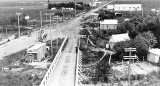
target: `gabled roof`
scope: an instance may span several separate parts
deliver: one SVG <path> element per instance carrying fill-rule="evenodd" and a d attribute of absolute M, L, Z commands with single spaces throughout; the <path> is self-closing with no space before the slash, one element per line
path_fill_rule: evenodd
<path fill-rule="evenodd" d="M 123 41 L 130 40 L 129 35 L 128 37 L 128 33 L 124 33 L 126 34 L 120 34 L 112 35 L 110 41 L 114 42 L 118 42 Z"/>
<path fill-rule="evenodd" d="M 157 55 L 160 55 L 160 49 L 156 48 L 152 49 L 150 49 L 149 52 Z"/>
<path fill-rule="evenodd" d="M 113 2 L 113 4 L 141 4 L 141 2 L 139 1 L 117 1 Z"/>
<path fill-rule="evenodd" d="M 105 19 L 104 21 L 100 21 L 100 24 L 118 24 L 118 20 L 116 19 Z"/>

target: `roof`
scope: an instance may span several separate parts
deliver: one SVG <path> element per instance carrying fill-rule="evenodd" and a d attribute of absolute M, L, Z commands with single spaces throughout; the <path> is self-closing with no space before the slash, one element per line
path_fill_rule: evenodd
<path fill-rule="evenodd" d="M 100 21 L 100 24 L 118 24 L 118 20 L 116 19 L 105 19 L 104 21 Z"/>
<path fill-rule="evenodd" d="M 112 4 L 141 4 L 141 2 L 139 1 L 116 1 Z"/>
<path fill-rule="evenodd" d="M 30 50 L 34 50 L 38 49 L 43 46 L 47 44 L 45 43 L 38 43 L 40 44 L 36 44 L 27 50 L 28 52 Z"/>
<path fill-rule="evenodd" d="M 112 35 L 111 37 L 111 41 L 118 42 L 127 40 L 131 40 L 130 39 L 128 35 L 128 33 L 124 33 L 126 34 L 120 34 Z"/>
<path fill-rule="evenodd" d="M 154 49 L 150 49 L 149 52 L 157 55 L 160 55 L 160 49 L 156 48 L 152 48 Z"/>

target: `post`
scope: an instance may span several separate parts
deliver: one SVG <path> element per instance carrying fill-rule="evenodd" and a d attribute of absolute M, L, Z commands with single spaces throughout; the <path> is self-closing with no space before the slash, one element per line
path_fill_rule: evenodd
<path fill-rule="evenodd" d="M 58 37 L 59 39 L 58 34 L 59 34 L 58 31 L 58 14 L 56 17 L 57 22 L 55 23 L 57 23 L 56 26 L 57 38 L 57 48 L 58 46 Z"/>
<path fill-rule="evenodd" d="M 76 1 L 74 0 L 75 8 L 75 16 L 76 14 Z"/>
<path fill-rule="evenodd" d="M 136 48 L 125 48 L 125 52 L 129 52 L 129 56 L 124 56 L 125 58 L 124 59 L 129 59 L 128 68 L 128 86 L 130 86 L 130 59 L 134 58 L 135 58 L 135 56 L 131 56 L 131 51 L 136 51 Z M 129 57 L 130 58 L 127 58 L 125 57 Z M 133 58 L 131 58 L 131 57 L 132 57 Z"/>
<path fill-rule="evenodd" d="M 130 86 L 130 60 L 131 52 L 131 48 L 129 48 L 129 59 L 128 72 L 128 86 Z"/>
<path fill-rule="evenodd" d="M 64 19 L 64 15 L 63 8 L 62 9 L 62 21 Z"/>
<path fill-rule="evenodd" d="M 42 13 L 40 9 L 40 16 L 41 26 L 41 30 L 42 28 Z"/>
<path fill-rule="evenodd" d="M 20 36 L 20 26 L 19 21 L 19 17 L 21 13 L 16 13 L 18 16 L 18 26 L 19 38 Z"/>
<path fill-rule="evenodd" d="M 52 45 L 52 34 L 51 33 L 52 33 L 51 29 L 52 31 L 51 27 L 52 29 L 51 24 L 51 13 L 50 15 L 50 32 L 51 42 L 51 58 L 53 56 L 53 52 Z"/>
<path fill-rule="evenodd" d="M 142 18 L 144 14 L 143 11 L 143 6 L 142 8 Z"/>
<path fill-rule="evenodd" d="M 109 64 L 110 66 L 111 58 L 112 53 L 110 53 L 109 62 Z"/>

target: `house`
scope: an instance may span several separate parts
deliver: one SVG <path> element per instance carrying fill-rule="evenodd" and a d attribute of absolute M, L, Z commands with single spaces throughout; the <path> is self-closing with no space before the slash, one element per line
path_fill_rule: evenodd
<path fill-rule="evenodd" d="M 100 21 L 100 29 L 117 29 L 118 21 L 117 19 L 105 19 L 104 21 Z"/>
<path fill-rule="evenodd" d="M 140 1 L 116 1 L 114 4 L 114 11 L 142 11 L 142 5 Z"/>
<path fill-rule="evenodd" d="M 107 6 L 107 7 L 109 10 L 120 11 L 142 11 L 142 5 L 140 1 L 116 1 L 112 4 Z"/>
<path fill-rule="evenodd" d="M 28 49 L 27 50 L 27 61 L 31 62 L 36 61 L 40 62 L 42 58 L 46 57 L 45 56 L 46 50 L 46 43 L 38 43 L 40 44 L 35 44 L 35 45 Z"/>
<path fill-rule="evenodd" d="M 92 3 L 91 1 L 90 6 L 94 7 L 98 7 L 102 5 L 102 2 L 98 0 L 92 0 Z"/>
<path fill-rule="evenodd" d="M 159 61 L 160 55 L 160 49 L 156 48 L 152 49 L 149 49 L 149 52 L 147 56 L 147 60 L 154 63 L 160 63 L 160 59 Z"/>
<path fill-rule="evenodd" d="M 118 42 L 129 40 L 130 40 L 128 33 L 124 33 L 126 34 L 120 34 L 112 35 L 109 40 L 108 44 L 106 46 L 108 45 L 109 46 L 105 48 L 108 48 L 110 47 L 110 49 L 113 49 L 115 43 Z"/>

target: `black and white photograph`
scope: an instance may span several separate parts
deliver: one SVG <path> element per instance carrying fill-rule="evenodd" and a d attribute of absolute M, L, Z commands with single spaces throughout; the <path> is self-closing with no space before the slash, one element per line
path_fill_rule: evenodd
<path fill-rule="evenodd" d="M 160 86 L 160 0 L 0 0 L 0 86 Z"/>

